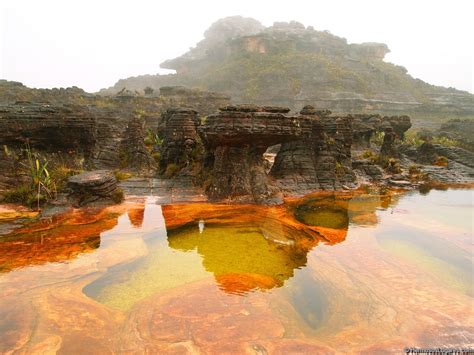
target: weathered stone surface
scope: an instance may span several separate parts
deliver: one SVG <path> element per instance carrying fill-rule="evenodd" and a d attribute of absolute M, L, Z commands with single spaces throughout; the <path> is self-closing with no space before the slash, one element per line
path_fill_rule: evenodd
<path fill-rule="evenodd" d="M 124 164 L 132 170 L 139 172 L 154 170 L 154 163 L 144 144 L 144 120 L 132 113 L 133 109 L 126 103 L 118 103 L 115 108 L 90 105 L 35 103 L 24 101 L 20 101 L 13 104 L 0 105 L 0 145 L 6 146 L 6 150 L 11 151 L 20 150 L 28 147 L 34 151 L 60 155 L 65 154 L 83 162 L 83 167 L 87 169 L 114 169 L 121 168 Z M 0 166 L 10 167 L 9 172 L 15 163 L 5 152 L 0 158 Z M 2 184 L 7 185 L 7 180 L 0 178 Z"/>
<path fill-rule="evenodd" d="M 384 137 L 380 152 L 383 155 L 389 157 L 397 157 L 400 155 L 399 154 L 395 145 L 397 137 L 397 135 L 394 131 L 392 127 L 390 126 L 391 127 L 387 127 L 384 131 Z"/>
<path fill-rule="evenodd" d="M 304 117 L 290 116 L 275 112 L 275 107 L 272 112 L 265 112 L 263 107 L 258 107 L 251 105 L 224 107 L 219 113 L 208 116 L 206 122 L 200 128 L 200 132 L 209 146 L 228 145 L 237 145 L 248 142 L 262 146 L 268 147 L 286 141 L 291 141 L 301 137 L 310 137 L 311 133 L 311 127 L 310 120 Z"/>
<path fill-rule="evenodd" d="M 411 121 L 409 116 L 382 116 L 378 114 L 351 114 L 350 116 L 353 122 L 353 132 L 354 148 L 369 148 L 371 138 L 375 132 L 383 132 L 390 127 L 396 135 L 397 140 L 403 140 L 405 132 L 412 126 Z"/>
<path fill-rule="evenodd" d="M 156 170 L 156 164 L 146 147 L 144 141 L 145 134 L 144 129 L 145 121 L 139 117 L 135 117 L 130 120 L 124 133 L 124 137 L 121 150 L 123 155 L 120 163 L 123 164 L 129 169 L 141 173 L 147 174 Z"/>
<path fill-rule="evenodd" d="M 364 174 L 368 176 L 371 181 L 377 181 L 381 180 L 383 176 L 383 172 L 381 168 L 370 161 L 365 159 L 361 160 L 355 160 L 352 162 L 352 166 L 354 170 L 358 170 Z"/>
<path fill-rule="evenodd" d="M 384 120 L 389 122 L 394 131 L 397 135 L 398 139 L 403 140 L 405 132 L 410 128 L 411 128 L 412 124 L 409 116 L 403 115 L 401 116 L 396 116 L 384 117 Z"/>
<path fill-rule="evenodd" d="M 417 162 L 425 164 L 434 164 L 437 159 L 438 155 L 434 146 L 431 142 L 424 142 L 417 150 L 417 156 L 416 158 Z"/>
<path fill-rule="evenodd" d="M 165 87 L 160 87 L 159 90 L 160 95 L 159 98 L 161 101 L 163 106 L 162 111 L 167 108 L 180 107 L 189 107 L 194 109 L 204 116 L 216 112 L 219 107 L 227 105 L 230 103 L 230 97 L 220 93 L 187 88 L 182 86 L 167 86 Z"/>
<path fill-rule="evenodd" d="M 355 114 L 351 115 L 353 123 L 353 136 L 354 146 L 357 148 L 370 148 L 370 141 L 375 131 L 380 127 L 382 120 L 381 116 L 377 114 L 371 115 Z"/>
<path fill-rule="evenodd" d="M 463 120 L 459 119 L 453 119 L 442 125 L 436 133 L 440 136 L 445 137 L 459 141 L 463 146 L 465 148 L 471 151 L 474 151 L 474 119 L 467 119 Z"/>
<path fill-rule="evenodd" d="M 290 142 L 282 144 L 270 173 L 279 183 L 280 188 L 291 193 L 302 193 L 322 189 L 338 189 L 347 184 L 351 184 L 356 180 L 352 172 L 351 161 L 351 154 L 352 134 L 351 119 L 347 117 L 327 116 L 327 112 L 322 111 L 322 116 L 311 106 L 306 106 L 301 112 L 300 117 L 307 119 L 311 122 L 311 137 L 301 137 L 297 142 Z"/>
<path fill-rule="evenodd" d="M 277 144 L 296 140 L 311 136 L 311 124 L 309 119 L 305 117 L 287 116 L 283 114 L 288 109 L 275 107 L 267 108 L 248 105 L 230 106 L 222 108 L 219 113 L 209 116 L 203 126 L 199 130 L 210 156 L 208 157 L 211 173 L 208 190 L 210 197 L 215 199 L 226 198 L 242 201 L 259 202 L 268 201 L 277 196 L 279 191 L 266 173 L 263 155 L 268 147 Z"/>
<path fill-rule="evenodd" d="M 91 171 L 72 176 L 68 180 L 68 187 L 71 191 L 69 196 L 76 201 L 79 206 L 87 203 L 96 201 L 100 199 L 114 199 L 114 193 L 116 193 L 118 187 L 116 179 L 112 172 L 105 170 L 94 170 L 96 171 Z"/>
<path fill-rule="evenodd" d="M 0 145 L 13 146 L 23 146 L 28 143 L 32 149 L 33 148 L 50 151 L 57 151 L 82 150 L 87 157 L 91 156 L 96 137 L 96 127 L 94 119 L 94 112 L 90 109 L 86 107 L 32 103 L 25 101 L 19 101 L 14 104 L 0 106 Z"/>
<path fill-rule="evenodd" d="M 171 163 L 180 169 L 185 168 L 190 166 L 193 160 L 193 154 L 200 143 L 200 139 L 197 130 L 199 123 L 198 114 L 196 110 L 185 108 L 171 108 L 162 114 L 162 122 L 159 128 L 159 136 L 163 139 L 160 150 L 160 170 L 163 174 Z"/>

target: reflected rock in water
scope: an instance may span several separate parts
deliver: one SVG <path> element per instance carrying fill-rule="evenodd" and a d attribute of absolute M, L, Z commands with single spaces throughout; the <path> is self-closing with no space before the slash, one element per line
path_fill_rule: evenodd
<path fill-rule="evenodd" d="M 95 251 L 100 245 L 100 234 L 116 226 L 118 217 L 122 212 L 109 208 L 99 209 L 91 209 L 72 210 L 22 227 L 2 237 L 0 245 L 0 272 L 8 272 L 18 268 L 34 265 L 40 265 L 52 262 L 64 262 L 75 258 L 81 254 Z"/>
<path fill-rule="evenodd" d="M 321 239 L 320 235 L 311 228 L 297 221 L 285 206 L 223 205 L 197 204 L 192 205 L 172 205 L 162 207 L 168 234 L 168 243 L 171 248 L 185 252 L 194 250 L 201 256 L 203 265 L 206 271 L 212 272 L 220 288 L 227 293 L 241 294 L 254 290 L 266 290 L 281 286 L 294 275 L 294 270 L 304 267 L 307 262 L 307 254 Z"/>
<path fill-rule="evenodd" d="M 143 205 L 136 208 L 132 208 L 127 211 L 128 216 L 131 223 L 133 227 L 137 228 L 141 227 L 143 223 L 145 210 L 145 206 Z"/>
<path fill-rule="evenodd" d="M 366 193 L 361 191 L 350 193 L 339 193 L 335 192 L 321 193 L 308 196 L 294 203 L 294 213 L 297 220 L 307 225 L 315 227 L 320 232 L 326 231 L 331 229 L 336 230 L 347 230 L 350 224 L 365 226 L 375 226 L 378 222 L 376 211 L 380 209 L 386 209 L 396 203 L 397 201 L 393 194 L 389 193 L 382 194 Z"/>

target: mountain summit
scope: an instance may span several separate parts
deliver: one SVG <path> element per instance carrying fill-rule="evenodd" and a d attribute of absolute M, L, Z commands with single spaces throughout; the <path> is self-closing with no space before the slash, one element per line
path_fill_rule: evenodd
<path fill-rule="evenodd" d="M 310 26 L 306 27 L 298 22 L 276 22 L 270 27 L 265 27 L 255 19 L 233 16 L 216 21 L 205 33 L 205 38 L 182 56 L 163 62 L 160 67 L 175 70 L 177 74 L 139 76 L 118 81 L 114 87 L 101 91 L 105 94 L 115 93 L 124 88 L 141 91 L 147 86 L 157 89 L 166 85 L 181 85 L 225 93 L 231 96 L 235 102 L 246 102 L 260 104 L 286 105 L 297 109 L 309 104 L 335 111 L 369 111 L 392 112 L 398 111 L 426 113 L 474 114 L 474 96 L 464 91 L 431 85 L 409 75 L 404 67 L 385 62 L 384 57 L 389 51 L 388 45 L 380 43 L 349 44 L 346 39 L 334 35 L 327 31 L 318 31 Z"/>

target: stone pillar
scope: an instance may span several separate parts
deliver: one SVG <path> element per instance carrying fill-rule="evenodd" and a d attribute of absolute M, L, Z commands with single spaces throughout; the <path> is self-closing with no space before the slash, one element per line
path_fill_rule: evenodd
<path fill-rule="evenodd" d="M 160 154 L 160 172 L 163 174 L 172 163 L 175 169 L 180 170 L 191 165 L 193 160 L 195 151 L 201 143 L 197 130 L 199 124 L 198 113 L 194 110 L 186 108 L 171 108 L 162 114 L 162 121 L 159 127 L 159 135 L 162 139 Z"/>

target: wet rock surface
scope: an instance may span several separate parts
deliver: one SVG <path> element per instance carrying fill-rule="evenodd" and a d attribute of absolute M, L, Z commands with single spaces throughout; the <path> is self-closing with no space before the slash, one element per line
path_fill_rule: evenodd
<path fill-rule="evenodd" d="M 361 159 L 363 160 L 355 160 L 352 162 L 352 166 L 354 170 L 357 170 L 367 176 L 369 181 L 379 181 L 382 179 L 383 175 L 383 170 L 372 162 L 366 159 Z"/>
<path fill-rule="evenodd" d="M 179 176 L 172 179 L 150 178 L 145 178 L 137 177 L 126 180 L 119 183 L 120 188 L 122 188 L 125 194 L 132 197 L 151 196 L 156 198 L 156 203 L 163 204 L 186 202 L 203 202 L 207 201 L 207 197 L 203 189 L 193 183 L 193 179 L 189 176 Z"/>
<path fill-rule="evenodd" d="M 435 144 L 428 141 L 417 148 L 409 146 L 401 146 L 401 152 L 414 162 L 421 164 L 420 168 L 432 182 L 433 181 L 450 184 L 455 183 L 465 183 L 472 184 L 474 180 L 474 153 L 468 150 L 458 147 L 449 147 L 439 144 Z"/>

